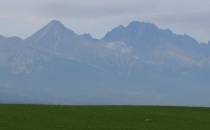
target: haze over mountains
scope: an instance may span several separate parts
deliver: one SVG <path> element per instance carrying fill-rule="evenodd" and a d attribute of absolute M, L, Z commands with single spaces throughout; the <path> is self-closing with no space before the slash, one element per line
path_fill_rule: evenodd
<path fill-rule="evenodd" d="M 208 99 L 210 99 L 210 43 L 202 44 L 191 37 L 187 35 L 178 35 L 167 29 L 160 29 L 154 24 L 135 21 L 126 26 L 120 25 L 109 32 L 101 39 L 94 38 L 89 34 L 80 35 L 67 28 L 60 21 L 54 20 L 26 39 L 21 39 L 17 37 L 12 37 L 8 38 L 0 35 L 0 102 L 7 103 L 42 103 L 65 104 L 148 104 L 171 105 L 197 105 L 210 106 Z"/>

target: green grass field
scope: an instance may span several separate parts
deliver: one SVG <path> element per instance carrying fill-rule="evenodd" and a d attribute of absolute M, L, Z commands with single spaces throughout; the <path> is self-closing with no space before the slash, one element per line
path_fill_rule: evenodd
<path fill-rule="evenodd" d="M 0 105 L 0 130 L 210 130 L 210 108 L 195 108 L 173 107 L 166 107 L 144 106 L 52 106 L 30 105 Z"/>

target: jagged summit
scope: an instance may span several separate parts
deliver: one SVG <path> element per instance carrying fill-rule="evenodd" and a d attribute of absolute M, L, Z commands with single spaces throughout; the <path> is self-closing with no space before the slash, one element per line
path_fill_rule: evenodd
<path fill-rule="evenodd" d="M 59 33 L 69 32 L 74 33 L 74 32 L 66 27 L 65 26 L 64 24 L 57 20 L 54 20 L 50 21 L 47 25 L 43 27 L 44 28 L 40 30 L 44 33 L 51 32 L 49 33 L 54 33 L 52 32 L 56 33 L 54 32 Z"/>
<path fill-rule="evenodd" d="M 53 20 L 51 21 L 46 25 L 38 31 L 28 38 L 25 40 L 30 41 L 32 39 L 36 39 L 36 40 L 45 38 L 49 39 L 53 39 L 57 37 L 63 37 L 64 35 L 67 36 L 76 36 L 77 34 L 73 31 L 70 29 L 66 27 L 65 26 L 64 24 L 57 20 Z"/>
<path fill-rule="evenodd" d="M 60 21 L 55 19 L 53 20 L 52 20 L 48 23 L 51 24 L 64 24 Z"/>
<path fill-rule="evenodd" d="M 107 33 L 103 39 L 103 40 L 108 41 L 120 41 L 127 42 L 132 41 L 132 43 L 135 40 L 144 39 L 146 38 L 151 39 L 151 36 L 155 36 L 159 34 L 160 33 L 164 33 L 164 31 L 160 29 L 155 25 L 150 23 L 141 22 L 137 21 L 132 21 L 134 22 L 130 22 L 127 26 L 122 26 L 122 25 L 115 28 L 111 31 Z M 136 42 L 138 41 L 135 41 Z"/>
<path fill-rule="evenodd" d="M 129 23 L 127 27 L 129 28 L 130 27 L 136 27 L 134 28 L 143 27 L 150 27 L 157 28 L 157 26 L 151 23 L 149 23 L 138 21 L 133 21 Z"/>
<path fill-rule="evenodd" d="M 49 28 L 65 28 L 64 24 L 57 20 L 53 20 L 51 21 L 44 27 Z"/>

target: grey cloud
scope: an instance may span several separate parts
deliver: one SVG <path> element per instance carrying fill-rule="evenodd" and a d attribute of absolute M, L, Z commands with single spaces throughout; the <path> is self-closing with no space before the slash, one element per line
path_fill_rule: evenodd
<path fill-rule="evenodd" d="M 94 5 L 88 4 L 70 3 L 49 3 L 51 4 L 46 4 L 42 6 L 37 9 L 38 10 L 37 12 L 41 15 L 53 17 L 53 16 L 68 17 L 78 19 L 88 19 L 106 17 L 113 16 L 126 15 L 131 14 L 137 12 L 145 12 L 146 10 L 145 8 L 141 8 L 141 5 L 126 5 L 121 4 L 117 5 L 112 5 L 106 4 L 102 5 L 98 4 L 92 4 Z"/>

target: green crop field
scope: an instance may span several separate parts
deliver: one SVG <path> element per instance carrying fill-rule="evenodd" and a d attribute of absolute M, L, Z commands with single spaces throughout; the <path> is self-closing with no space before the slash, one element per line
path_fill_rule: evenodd
<path fill-rule="evenodd" d="M 31 105 L 0 105 L 0 130 L 210 130 L 210 109 L 208 108 L 167 107 L 151 106 L 53 106 Z"/>

